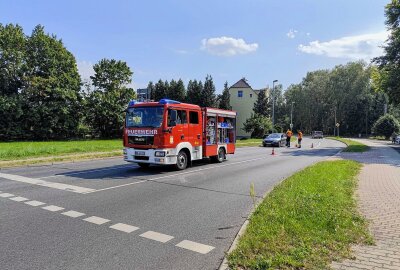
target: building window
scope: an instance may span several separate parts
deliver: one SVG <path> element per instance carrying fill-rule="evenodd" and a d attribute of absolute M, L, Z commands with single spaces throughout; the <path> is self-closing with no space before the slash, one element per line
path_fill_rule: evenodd
<path fill-rule="evenodd" d="M 252 98 L 253 94 L 250 94 L 250 98 Z"/>
<path fill-rule="evenodd" d="M 243 97 L 243 91 L 239 90 L 238 93 L 238 97 L 241 98 Z"/>

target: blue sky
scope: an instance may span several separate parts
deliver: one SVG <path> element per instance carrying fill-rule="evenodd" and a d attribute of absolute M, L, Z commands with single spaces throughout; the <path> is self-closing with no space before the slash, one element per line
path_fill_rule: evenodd
<path fill-rule="evenodd" d="M 89 76 L 92 71 L 91 66 L 102 58 L 113 58 L 126 61 L 133 71 L 133 82 L 135 87 L 145 87 L 149 81 L 177 79 L 182 78 L 186 83 L 190 79 L 204 79 L 207 74 L 212 74 L 218 93 L 226 80 L 230 85 L 245 76 L 252 87 L 256 89 L 271 85 L 276 78 L 285 88 L 291 84 L 300 82 L 308 71 L 332 67 L 352 60 L 361 59 L 367 60 L 381 53 L 379 46 L 386 39 L 384 9 L 389 0 L 288 0 L 284 1 L 262 0 L 213 0 L 191 1 L 187 0 L 131 1 L 78 1 L 74 0 L 62 1 L 47 0 L 25 1 L 16 0 L 8 1 L 0 0 L 0 24 L 19 23 L 29 35 L 36 24 L 43 24 L 47 32 L 56 34 L 76 57 L 81 74 L 84 78 Z"/>

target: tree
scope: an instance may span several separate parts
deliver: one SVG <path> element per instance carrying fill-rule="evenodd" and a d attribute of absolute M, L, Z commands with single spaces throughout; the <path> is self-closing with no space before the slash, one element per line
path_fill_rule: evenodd
<path fill-rule="evenodd" d="M 246 119 L 245 123 L 244 124 L 243 130 L 251 133 L 251 137 L 254 138 L 262 138 L 268 131 L 272 129 L 272 123 L 269 117 L 268 117 L 261 115 L 256 114 L 252 114 L 250 118 Z"/>
<path fill-rule="evenodd" d="M 155 87 L 152 81 L 151 80 L 148 84 L 147 88 L 150 93 L 150 100 L 155 100 Z"/>
<path fill-rule="evenodd" d="M 154 95 L 154 99 L 155 101 L 159 101 L 161 99 L 165 98 L 167 95 L 167 88 L 162 80 L 160 79 L 155 85 Z"/>
<path fill-rule="evenodd" d="M 168 94 L 167 93 L 168 98 L 169 98 L 173 100 L 181 101 L 181 102 L 185 101 L 186 95 L 186 90 L 183 82 L 180 78 L 178 81 L 172 80 L 171 81 L 169 85 Z"/>
<path fill-rule="evenodd" d="M 398 133 L 400 130 L 400 124 L 398 120 L 393 116 L 389 114 L 386 114 L 378 119 L 373 126 L 372 131 L 373 129 L 374 134 L 382 136 L 386 136 L 385 137 L 387 140 L 392 134 L 394 132 Z"/>
<path fill-rule="evenodd" d="M 256 102 L 254 104 L 253 110 L 255 114 L 261 115 L 266 117 L 269 116 L 268 109 L 268 100 L 266 96 L 266 90 L 262 89 L 258 94 Z"/>
<path fill-rule="evenodd" d="M 218 96 L 218 101 L 219 107 L 220 109 L 231 110 L 230 101 L 230 95 L 228 86 L 228 82 L 226 81 L 224 85 L 224 89 L 221 95 Z"/>
<path fill-rule="evenodd" d="M 22 88 L 24 84 L 24 73 L 26 69 L 26 44 L 27 38 L 24 34 L 22 28 L 18 25 L 9 24 L 5 26 L 0 24 L 0 116 L 0 140 L 19 138 L 23 133 L 21 121 L 23 112 L 19 92 Z"/>
<path fill-rule="evenodd" d="M 26 45 L 26 70 L 24 78 L 24 85 L 21 91 L 21 99 L 23 102 L 24 114 L 22 126 L 26 135 L 33 139 L 42 139 L 65 138 L 75 136 L 77 132 L 80 120 L 80 104 L 81 100 L 80 91 L 80 77 L 77 67 L 75 58 L 64 46 L 61 40 L 54 35 L 45 34 L 43 26 L 38 25 L 34 29 L 31 35 L 27 40 Z"/>
<path fill-rule="evenodd" d="M 26 65 L 26 50 L 25 50 L 27 38 L 24 34 L 22 28 L 18 25 L 9 24 L 5 26 L 0 25 L 0 95 L 16 95 L 23 85 L 23 78 Z"/>
<path fill-rule="evenodd" d="M 124 110 L 131 99 L 135 98 L 135 93 L 133 89 L 128 86 L 131 81 L 133 73 L 125 62 L 112 59 L 103 59 L 96 63 L 93 68 L 95 72 L 94 76 L 91 76 L 92 82 L 95 89 L 88 97 L 87 104 L 88 117 L 86 118 L 96 135 L 103 137 L 116 137 L 121 135 L 124 119 Z"/>
<path fill-rule="evenodd" d="M 204 84 L 204 86 L 201 93 L 201 101 L 199 105 L 202 107 L 215 107 L 216 103 L 215 87 L 211 75 L 207 75 Z"/>
<path fill-rule="evenodd" d="M 380 68 L 385 75 L 385 79 L 383 83 L 384 88 L 387 93 L 391 99 L 392 102 L 399 104 L 400 102 L 400 33 L 400 0 L 393 0 L 385 6 L 386 25 L 390 33 L 389 37 L 384 48 L 384 55 L 380 57 L 375 58 L 373 61 L 378 64 Z"/>
<path fill-rule="evenodd" d="M 195 81 L 190 80 L 188 84 L 186 96 L 186 102 L 198 105 L 202 104 L 201 103 L 201 97 L 203 89 L 203 85 L 201 81 L 193 80 Z"/>

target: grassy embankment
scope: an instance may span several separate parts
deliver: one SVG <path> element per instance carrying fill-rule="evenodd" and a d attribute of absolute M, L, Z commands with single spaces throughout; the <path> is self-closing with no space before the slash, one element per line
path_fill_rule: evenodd
<path fill-rule="evenodd" d="M 31 164 L 62 161 L 85 159 L 89 159 L 103 157 L 117 156 L 122 154 L 122 142 L 119 138 L 115 140 L 91 140 L 69 141 L 28 142 L 6 142 L 0 143 L 0 167 L 5 166 L 10 166 Z"/>
<path fill-rule="evenodd" d="M 328 269 L 331 261 L 350 257 L 350 245 L 358 243 L 373 243 L 367 229 L 367 223 L 358 212 L 355 199 L 353 195 L 357 184 L 356 178 L 361 165 L 357 162 L 345 160 L 320 162 L 297 173 L 285 180 L 272 191 L 257 208 L 251 217 L 246 231 L 240 239 L 236 248 L 228 257 L 229 264 L 232 269 Z"/>
<path fill-rule="evenodd" d="M 366 145 L 356 141 L 350 139 L 346 139 L 338 137 L 329 137 L 327 138 L 332 139 L 340 141 L 346 144 L 348 146 L 342 151 L 347 152 L 364 152 L 369 150 L 369 146 Z"/>

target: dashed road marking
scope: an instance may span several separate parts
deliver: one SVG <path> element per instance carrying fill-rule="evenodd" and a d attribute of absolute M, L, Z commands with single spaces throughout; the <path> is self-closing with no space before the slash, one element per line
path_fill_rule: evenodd
<path fill-rule="evenodd" d="M 2 193 L 1 192 L 0 197 L 5 198 L 13 197 L 16 195 L 9 193 Z"/>
<path fill-rule="evenodd" d="M 110 221 L 109 219 L 105 219 L 100 217 L 94 216 L 89 217 L 82 220 L 99 225 L 106 223 Z"/>
<path fill-rule="evenodd" d="M 79 212 L 71 210 L 66 212 L 60 213 L 66 216 L 68 216 L 74 218 L 75 218 L 85 215 L 84 213 Z"/>
<path fill-rule="evenodd" d="M 130 233 L 139 229 L 139 227 L 137 227 L 122 223 L 118 223 L 116 224 L 115 224 L 109 227 L 109 228 L 113 229 L 127 233 Z"/>
<path fill-rule="evenodd" d="M 202 244 L 195 242 L 187 240 L 184 240 L 182 241 L 175 246 L 182 248 L 196 252 L 203 254 L 207 254 L 208 253 L 216 247 Z"/>
<path fill-rule="evenodd" d="M 49 182 L 42 180 L 16 175 L 1 173 L 0 172 L 0 177 L 5 179 L 36 185 L 43 186 L 51 188 L 78 193 L 85 194 L 94 191 L 94 189 L 77 186 L 67 184 L 59 183 Z"/>
<path fill-rule="evenodd" d="M 43 207 L 41 208 L 52 212 L 54 212 L 63 210 L 66 208 L 59 207 L 54 205 L 50 205 L 48 206 Z"/>
<path fill-rule="evenodd" d="M 12 198 L 9 199 L 15 201 L 20 202 L 26 201 L 29 199 L 22 197 L 14 197 Z"/>
<path fill-rule="evenodd" d="M 144 233 L 139 236 L 156 241 L 160 242 L 165 243 L 174 238 L 173 236 L 168 235 L 152 231 L 148 231 Z"/>
<path fill-rule="evenodd" d="M 40 206 L 46 204 L 44 203 L 39 201 L 33 200 L 31 201 L 26 202 L 24 203 L 32 206 Z"/>
<path fill-rule="evenodd" d="M 202 254 L 206 254 L 213 250 L 215 247 L 187 240 L 183 240 L 176 245 L 178 247 Z M 148 231 L 139 235 L 141 237 L 163 243 L 167 242 L 175 238 L 172 236 L 160 233 L 153 231 Z M 9 198 L 14 201 L 23 202 L 28 205 L 33 206 L 40 206 L 46 204 L 39 201 L 34 200 L 30 200 L 24 197 L 16 196 L 13 194 L 0 192 L 0 197 Z M 130 225 L 122 223 L 117 223 L 109 226 L 109 228 L 123 232 L 128 233 L 135 231 L 141 228 Z M 97 216 L 90 216 L 81 220 L 99 225 L 101 225 L 110 222 L 111 220 L 102 218 Z M 62 212 L 61 214 L 69 217 L 76 218 L 87 215 L 85 213 L 69 210 L 70 211 Z M 64 210 L 65 208 L 54 205 L 49 205 L 40 208 L 53 212 Z"/>

